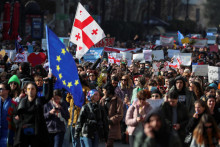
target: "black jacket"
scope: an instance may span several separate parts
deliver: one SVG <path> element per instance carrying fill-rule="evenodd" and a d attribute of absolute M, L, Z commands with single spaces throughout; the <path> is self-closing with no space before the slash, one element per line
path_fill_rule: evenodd
<path fill-rule="evenodd" d="M 48 141 L 48 133 L 46 123 L 44 118 L 43 107 L 52 97 L 53 91 L 53 87 L 52 80 L 49 80 L 48 89 L 48 90 L 44 97 L 39 98 L 37 97 L 31 102 L 28 101 L 28 97 L 23 98 L 18 105 L 17 110 L 17 115 L 19 116 L 19 120 L 16 125 L 16 130 L 15 135 L 14 146 L 18 146 L 26 139 L 23 133 L 23 126 L 30 123 L 34 126 L 34 137 L 37 141 L 38 142 L 38 146 L 43 146 L 47 145 Z M 30 115 L 30 112 L 32 112 L 32 115 Z"/>
<path fill-rule="evenodd" d="M 75 129 L 75 133 L 74 137 L 77 138 L 80 136 L 80 133 L 83 137 L 94 138 L 94 133 L 98 131 L 99 137 L 101 139 L 105 138 L 107 141 L 108 133 L 108 125 L 107 116 L 102 106 L 98 104 L 94 104 L 90 102 L 89 103 L 83 106 L 80 112 Z M 90 111 L 89 104 L 91 107 L 93 112 Z"/>

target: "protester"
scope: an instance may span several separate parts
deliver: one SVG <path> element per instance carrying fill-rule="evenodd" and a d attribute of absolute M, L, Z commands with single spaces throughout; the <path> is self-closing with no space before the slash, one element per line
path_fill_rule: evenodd
<path fill-rule="evenodd" d="M 173 132 L 169 131 L 169 129 L 165 122 L 164 123 L 164 118 L 161 111 L 157 109 L 152 109 L 147 116 L 147 118 L 144 127 L 144 131 L 139 132 L 137 136 L 135 137 L 134 146 L 135 147 L 144 147 L 149 146 L 156 147 L 154 146 L 169 147 L 181 147 L 181 144 L 179 139 L 178 136 L 174 135 Z"/>
<path fill-rule="evenodd" d="M 9 84 L 11 89 L 10 95 L 13 99 L 17 99 L 15 98 L 19 97 L 21 91 L 20 88 L 20 81 L 16 75 L 14 75 L 9 79 L 8 84 Z"/>
<path fill-rule="evenodd" d="M 7 120 L 9 108 L 11 107 L 12 103 L 12 99 L 9 95 L 10 91 L 10 87 L 6 82 L 4 83 L 0 83 L 0 98 L 1 96 L 0 100 L 1 104 L 0 107 L 1 115 L 0 119 L 1 124 L 0 133 L 1 133 L 0 138 L 0 142 L 1 146 L 6 147 L 7 145 L 11 145 L 12 147 L 13 143 L 13 136 L 11 136 L 9 130 L 8 125 L 9 127 L 8 122 L 8 120 Z"/>
<path fill-rule="evenodd" d="M 48 134 L 46 124 L 43 113 L 43 105 L 47 103 L 52 97 L 53 89 L 51 75 L 48 76 L 49 79 L 48 90 L 44 97 L 38 98 L 37 93 L 37 85 L 32 82 L 28 83 L 26 88 L 27 94 L 28 95 L 19 102 L 17 109 L 17 114 L 19 118 L 15 134 L 14 146 L 18 147 L 22 146 L 23 147 L 27 147 L 30 145 L 34 147 L 43 146 L 48 145 L 48 139 L 49 141 Z"/>
<path fill-rule="evenodd" d="M 105 137 L 106 142 L 107 140 L 108 132 L 107 117 L 104 108 L 100 106 L 99 102 L 98 104 L 100 97 L 99 93 L 97 90 L 93 89 L 88 92 L 87 98 L 89 101 L 90 102 L 83 106 L 80 112 L 76 125 L 75 129 L 75 133 L 74 137 L 77 138 L 81 137 L 80 138 L 81 146 L 82 147 L 97 147 L 99 142 L 99 139 L 101 139 Z M 80 137 L 80 133 L 82 136 Z"/>
<path fill-rule="evenodd" d="M 190 147 L 196 147 L 215 146 L 219 146 L 220 144 L 219 140 L 220 136 L 220 131 L 215 122 L 212 116 L 207 114 L 204 114 L 201 118 L 201 119 L 199 123 L 195 129 L 193 133 L 193 139 L 191 144 Z"/>
<path fill-rule="evenodd" d="M 49 139 L 50 143 L 49 147 L 62 147 L 63 142 L 64 138 L 65 130 L 66 125 L 69 118 L 69 114 L 67 105 L 66 105 L 65 101 L 62 101 L 62 94 L 60 90 L 54 90 L 53 93 L 53 97 L 48 103 L 44 105 L 44 116 L 46 121 L 47 127 L 49 134 Z"/>
<path fill-rule="evenodd" d="M 170 131 L 172 131 L 178 135 L 180 139 L 183 146 L 188 146 L 184 144 L 185 137 L 186 135 L 185 128 L 188 123 L 189 118 L 189 114 L 187 109 L 183 103 L 178 102 L 178 93 L 175 91 L 168 93 L 168 102 L 165 102 L 162 106 L 161 108 L 164 114 L 165 120 L 167 124 L 170 128 Z"/>
<path fill-rule="evenodd" d="M 130 147 L 133 147 L 134 143 L 134 139 L 137 134 L 145 128 L 143 128 L 144 122 L 148 113 L 152 108 L 148 102 L 146 102 L 147 96 L 146 98 L 147 92 L 144 90 L 140 90 L 137 94 L 137 96 L 138 100 L 133 103 L 128 109 L 125 120 L 126 124 L 129 127 L 127 128 L 129 135 L 129 141 Z"/>
<path fill-rule="evenodd" d="M 108 137 L 106 145 L 106 147 L 113 147 L 114 141 L 120 139 L 121 139 L 121 131 L 120 122 L 123 118 L 123 103 L 120 97 L 115 96 L 114 87 L 110 84 L 108 83 L 104 85 L 102 90 L 104 95 L 101 100 L 100 102 L 101 106 L 104 106 L 108 118 L 109 130 Z"/>

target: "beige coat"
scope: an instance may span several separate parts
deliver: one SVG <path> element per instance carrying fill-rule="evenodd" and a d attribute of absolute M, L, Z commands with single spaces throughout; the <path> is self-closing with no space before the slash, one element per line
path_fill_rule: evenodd
<path fill-rule="evenodd" d="M 109 125 L 109 134 L 108 138 L 114 139 L 117 140 L 121 139 L 121 133 L 120 122 L 123 118 L 123 103 L 121 99 L 117 97 L 113 97 L 110 102 L 110 106 L 109 108 L 108 115 L 109 119 L 113 122 L 113 125 Z M 104 106 L 105 100 L 103 97 L 100 102 L 101 105 Z M 117 103 L 117 107 L 116 105 Z"/>

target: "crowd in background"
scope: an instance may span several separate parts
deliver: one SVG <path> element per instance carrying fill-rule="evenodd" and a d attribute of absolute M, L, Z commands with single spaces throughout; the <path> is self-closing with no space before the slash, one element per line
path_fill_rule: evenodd
<path fill-rule="evenodd" d="M 1 58 L 0 65 L 0 94 L 1 100 L 0 142 L 1 146 L 30 147 L 48 146 L 55 147 L 67 147 L 71 144 L 75 147 L 97 147 L 100 141 L 105 142 L 107 147 L 112 147 L 115 141 L 119 140 L 131 147 L 152 146 L 161 146 L 167 147 L 171 146 L 212 147 L 220 145 L 220 132 L 219 128 L 220 118 L 220 90 L 219 81 L 208 83 L 208 77 L 202 76 L 195 76 L 192 70 L 192 66 L 181 66 L 178 68 L 170 68 L 166 71 L 161 71 L 156 75 L 152 67 L 152 62 L 138 62 L 132 61 L 132 65 L 128 65 L 126 60 L 121 60 L 120 65 L 108 62 L 107 56 L 103 56 L 93 63 L 75 60 L 84 95 L 84 104 L 81 108 L 75 105 L 73 96 L 64 89 L 58 89 L 56 85 L 56 78 L 51 75 L 41 64 L 32 68 L 28 62 L 18 63 L 8 62 L 7 55 Z M 209 52 L 209 48 L 199 48 L 188 47 L 179 49 L 183 53 L 192 53 L 192 63 L 207 64 L 211 66 L 220 66 L 220 54 L 215 52 Z M 163 49 L 165 59 L 158 62 L 172 61 L 167 55 L 167 47 L 158 47 L 155 49 Z"/>

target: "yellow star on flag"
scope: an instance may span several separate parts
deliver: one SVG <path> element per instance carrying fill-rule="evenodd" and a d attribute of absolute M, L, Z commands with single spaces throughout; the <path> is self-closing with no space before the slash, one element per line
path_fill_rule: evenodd
<path fill-rule="evenodd" d="M 61 59 L 60 55 L 59 57 L 58 55 L 56 60 L 57 60 L 59 63 Z"/>
<path fill-rule="evenodd" d="M 65 49 L 64 50 L 63 48 L 61 53 L 62 53 L 64 56 L 66 52 Z"/>
<path fill-rule="evenodd" d="M 67 86 L 66 85 L 66 81 L 64 80 L 62 81 L 63 85 Z"/>
<path fill-rule="evenodd" d="M 68 82 L 67 88 L 68 86 L 70 88 L 72 85 L 73 87 L 72 82 Z"/>
<path fill-rule="evenodd" d="M 56 68 L 59 73 L 60 68 L 59 64 L 58 66 L 57 64 Z"/>
<path fill-rule="evenodd" d="M 62 79 L 62 73 L 60 73 L 59 76 L 60 79 Z"/>
<path fill-rule="evenodd" d="M 66 50 L 69 52 L 69 50 L 67 46 Z"/>
<path fill-rule="evenodd" d="M 79 83 L 78 79 L 77 81 L 76 79 L 74 84 L 76 87 Z"/>

